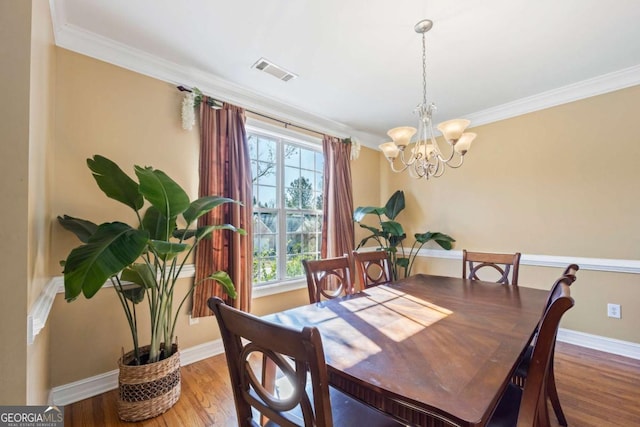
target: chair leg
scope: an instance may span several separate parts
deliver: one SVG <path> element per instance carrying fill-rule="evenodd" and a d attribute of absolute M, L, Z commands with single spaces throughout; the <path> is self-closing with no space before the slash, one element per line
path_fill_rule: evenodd
<path fill-rule="evenodd" d="M 558 421 L 561 426 L 566 426 L 568 425 L 560 403 L 555 382 L 555 378 L 553 364 L 553 360 L 549 372 L 547 380 L 547 393 L 551 402 L 554 412 Z"/>

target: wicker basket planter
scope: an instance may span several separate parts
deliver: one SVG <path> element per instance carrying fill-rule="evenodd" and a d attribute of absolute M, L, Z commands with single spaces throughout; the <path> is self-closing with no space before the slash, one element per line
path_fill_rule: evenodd
<path fill-rule="evenodd" d="M 119 360 L 119 396 L 117 402 L 118 417 L 124 421 L 140 421 L 160 415 L 172 407 L 179 399 L 181 392 L 180 361 L 177 345 L 173 345 L 174 354 L 167 358 L 155 363 L 139 365 L 129 365 L 134 358 L 133 351 L 126 354 Z M 142 355 L 148 354 L 149 346 L 139 348 Z"/>

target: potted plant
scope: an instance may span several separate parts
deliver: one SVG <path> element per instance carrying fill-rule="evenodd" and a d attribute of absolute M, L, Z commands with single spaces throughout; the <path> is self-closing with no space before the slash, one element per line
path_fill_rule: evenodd
<path fill-rule="evenodd" d="M 245 234 L 243 230 L 229 224 L 195 227 L 198 218 L 225 203 L 238 203 L 232 199 L 216 196 L 203 197 L 191 202 L 185 191 L 162 171 L 147 167 L 134 166 L 138 182 L 134 181 L 112 161 L 97 154 L 86 162 L 97 184 L 107 197 L 119 201 L 134 210 L 139 224 L 135 226 L 116 221 L 98 225 L 90 221 L 65 215 L 58 218 L 59 223 L 78 237 L 82 244 L 71 251 L 62 263 L 64 270 L 65 299 L 72 302 L 82 293 L 87 299 L 92 297 L 109 281 L 118 297 L 129 326 L 134 348 L 120 359 L 120 397 L 118 401 L 118 412 L 121 420 L 136 421 L 152 417 L 166 411 L 178 400 L 180 393 L 179 358 L 175 336 L 175 329 L 180 309 L 199 283 L 192 283 L 187 293 L 180 301 L 174 302 L 174 294 L 179 276 L 187 260 L 202 240 L 210 237 L 215 230 L 228 230 Z M 138 323 L 136 306 L 145 300 L 149 307 L 150 344 L 142 347 L 139 342 Z M 236 296 L 234 285 L 226 272 L 216 271 L 203 280 L 216 280 L 232 298 Z M 146 377 L 150 386 L 145 391 Z"/>
<path fill-rule="evenodd" d="M 402 225 L 395 219 L 405 207 L 404 191 L 397 190 L 382 207 L 359 207 L 355 209 L 353 219 L 363 228 L 368 230 L 372 233 L 363 238 L 357 246 L 357 249 L 365 245 L 368 241 L 373 240 L 377 242 L 380 248 L 388 252 L 394 280 L 411 275 L 414 262 L 419 251 L 428 241 L 434 241 L 444 249 L 450 250 L 455 240 L 448 235 L 438 232 L 428 232 L 414 234 L 415 239 L 409 251 L 405 250 L 404 243 L 407 236 Z M 363 218 L 370 214 L 377 215 L 379 228 L 362 223 Z"/>

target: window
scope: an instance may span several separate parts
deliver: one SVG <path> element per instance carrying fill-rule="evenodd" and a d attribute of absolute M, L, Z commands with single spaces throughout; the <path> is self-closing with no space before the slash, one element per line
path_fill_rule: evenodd
<path fill-rule="evenodd" d="M 253 285 L 260 285 L 305 277 L 301 260 L 306 259 L 318 259 L 320 254 L 322 217 L 323 156 L 320 145 L 290 136 L 248 127 L 248 140 L 253 175 L 254 242 Z"/>

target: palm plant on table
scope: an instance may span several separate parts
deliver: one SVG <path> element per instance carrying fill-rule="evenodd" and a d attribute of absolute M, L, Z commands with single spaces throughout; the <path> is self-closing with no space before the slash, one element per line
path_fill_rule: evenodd
<path fill-rule="evenodd" d="M 126 364 L 131 365 L 151 364 L 171 357 L 177 349 L 175 331 L 180 309 L 199 283 L 192 283 L 186 294 L 180 301 L 174 302 L 174 295 L 180 274 L 190 256 L 201 241 L 208 238 L 217 230 L 227 230 L 244 234 L 244 230 L 229 224 L 195 227 L 197 219 L 224 203 L 239 203 L 231 199 L 217 196 L 202 197 L 191 202 L 185 191 L 162 171 L 147 167 L 134 166 L 138 182 L 134 181 L 112 161 L 97 154 L 86 162 L 95 180 L 106 196 L 122 203 L 134 210 L 139 224 L 134 227 L 119 221 L 109 222 L 98 225 L 90 221 L 65 215 L 58 218 L 60 224 L 79 238 L 82 244 L 71 251 L 63 262 L 64 272 L 65 299 L 72 302 L 81 294 L 90 299 L 108 282 L 112 284 L 128 322 L 133 343 L 133 350 Z M 138 321 L 136 306 L 145 300 L 149 306 L 150 346 L 141 347 L 139 342 Z M 226 272 L 217 270 L 203 280 L 214 280 L 221 284 L 228 295 L 236 297 L 234 285 Z M 130 416 L 128 420 L 143 419 Z M 144 211 L 146 201 L 149 205 Z"/>
<path fill-rule="evenodd" d="M 381 249 L 388 253 L 394 280 L 411 275 L 415 260 L 421 248 L 429 241 L 435 241 L 442 249 L 450 250 L 455 241 L 451 236 L 438 232 L 426 232 L 414 234 L 414 241 L 409 250 L 405 250 L 404 244 L 407 236 L 401 223 L 396 220 L 400 212 L 405 209 L 404 191 L 398 190 L 390 197 L 384 207 L 359 207 L 354 210 L 353 220 L 371 233 L 358 242 L 357 249 L 361 248 L 371 240 L 375 241 Z M 368 225 L 362 222 L 368 215 L 376 215 L 378 223 L 376 227 Z"/>

